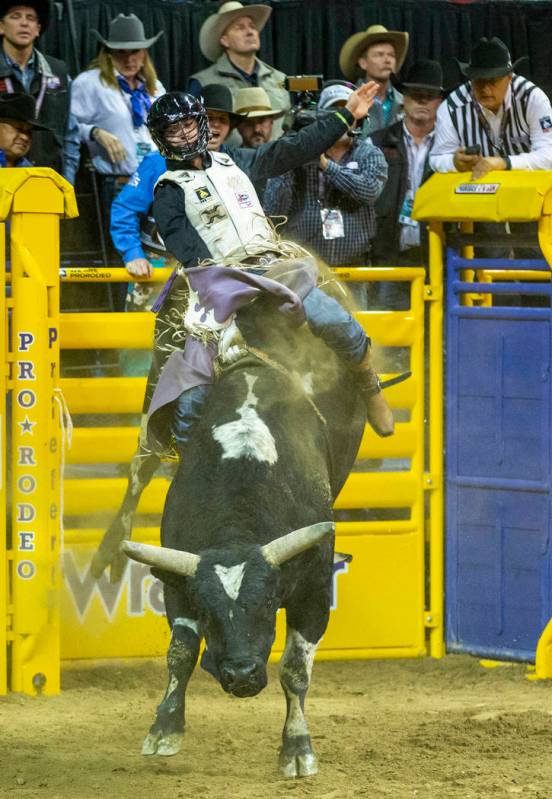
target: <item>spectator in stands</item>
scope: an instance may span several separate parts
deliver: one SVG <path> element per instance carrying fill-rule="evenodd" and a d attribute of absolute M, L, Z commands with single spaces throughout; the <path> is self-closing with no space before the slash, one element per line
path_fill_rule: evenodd
<path fill-rule="evenodd" d="M 430 160 L 432 169 L 437 172 L 471 172 L 474 179 L 482 177 L 490 171 L 517 169 L 530 170 L 552 170 L 552 109 L 550 101 L 542 90 L 525 78 L 515 74 L 515 68 L 523 59 L 513 62 L 506 46 L 497 36 L 489 40 L 484 37 L 473 47 L 470 64 L 460 64 L 461 71 L 469 79 L 449 95 L 438 111 L 436 137 Z M 480 155 L 465 154 L 465 147 L 479 145 Z"/>
<path fill-rule="evenodd" d="M 411 215 L 415 194 L 422 182 L 430 176 L 429 158 L 434 144 L 436 114 L 444 96 L 442 68 L 438 62 L 429 60 L 418 60 L 409 69 L 403 82 L 394 76 L 390 77 L 393 85 L 404 97 L 404 119 L 372 134 L 372 142 L 382 150 L 388 165 L 388 180 L 385 190 L 376 202 L 377 233 L 372 243 L 372 259 L 374 264 L 408 265 L 419 265 L 426 262 L 427 255 L 420 225 Z M 380 285 L 380 298 L 386 308 L 395 309 L 408 307 L 407 285 L 401 283 L 385 282 Z"/>
<path fill-rule="evenodd" d="M 31 148 L 33 131 L 46 129 L 35 121 L 35 114 L 36 108 L 34 99 L 29 95 L 22 93 L 15 93 L 10 95 L 0 95 L 0 167 L 30 167 L 34 164 L 26 157 Z"/>
<path fill-rule="evenodd" d="M 367 30 L 350 36 L 343 45 L 339 57 L 340 68 L 345 77 L 358 85 L 367 81 L 376 81 L 379 85 L 378 95 L 369 115 L 362 125 L 362 133 L 366 136 L 397 121 L 402 110 L 402 96 L 390 83 L 391 74 L 399 72 L 408 51 L 409 37 L 408 32 L 390 31 L 381 25 L 371 25 Z"/>
<path fill-rule="evenodd" d="M 239 89 L 246 87 L 262 87 L 270 97 L 270 106 L 286 111 L 290 106 L 289 93 L 282 87 L 286 75 L 259 59 L 260 41 L 259 35 L 270 17 L 272 9 L 264 4 L 243 6 L 240 2 L 223 2 L 215 14 L 208 17 L 200 30 L 199 45 L 202 53 L 208 61 L 213 62 L 211 66 L 192 75 L 188 87 L 188 91 L 199 97 L 201 85 L 217 83 L 227 86 L 235 97 Z M 281 121 L 277 121 L 272 130 L 272 139 L 278 138 L 282 133 Z M 239 143 L 238 139 L 232 139 L 232 144 Z"/>
<path fill-rule="evenodd" d="M 70 183 L 74 183 L 80 157 L 79 133 L 77 123 L 70 111 L 70 81 L 66 64 L 60 60 L 44 54 L 34 47 L 35 40 L 49 26 L 50 0 L 25 1 L 22 5 L 8 0 L 0 3 L 0 34 L 2 41 L 0 52 L 0 93 L 26 93 L 35 100 L 35 114 L 40 127 L 35 127 L 30 156 L 32 161 L 38 166 L 49 166 L 64 176 Z"/>
<path fill-rule="evenodd" d="M 542 90 L 523 76 L 515 74 L 515 69 L 522 59 L 513 63 L 507 46 L 497 37 L 489 39 L 484 37 L 472 48 L 470 64 L 460 64 L 461 71 L 469 79 L 449 95 L 438 111 L 435 142 L 430 159 L 431 168 L 437 172 L 470 172 L 472 180 L 483 177 L 489 172 L 515 169 L 526 170 L 552 170 L 552 109 L 550 101 Z M 497 239 L 507 234 L 536 237 L 536 223 L 510 223 L 508 227 L 495 223 L 477 223 L 476 232 L 486 234 L 488 244 L 482 244 L 483 252 L 475 251 L 478 257 L 509 257 L 512 247 L 497 245 Z M 515 257 L 536 258 L 542 257 L 539 247 L 514 248 Z M 478 146 L 481 154 L 468 154 L 465 148 Z"/>
<path fill-rule="evenodd" d="M 165 92 L 157 77 L 147 49 L 162 35 L 162 31 L 146 39 L 142 22 L 133 14 L 127 15 L 120 14 L 110 22 L 108 39 L 104 39 L 97 31 L 92 31 L 102 44 L 99 54 L 73 82 L 72 109 L 78 120 L 81 140 L 88 145 L 93 164 L 102 179 L 102 194 L 107 226 L 112 200 L 134 172 L 145 155 L 156 149 L 145 123 L 148 111 L 153 100 Z"/>
<path fill-rule="evenodd" d="M 251 87 L 238 90 L 235 101 L 236 113 L 244 117 L 237 127 L 237 131 L 241 135 L 243 147 L 255 149 L 272 138 L 273 127 L 274 121 L 282 117 L 286 111 L 280 109 L 273 109 L 268 95 L 264 89 Z"/>
<path fill-rule="evenodd" d="M 266 187 L 264 207 L 270 216 L 287 216 L 285 236 L 302 244 L 328 264 L 334 266 L 361 266 L 370 264 L 370 243 L 375 234 L 375 203 L 386 183 L 387 167 L 383 154 L 369 140 L 360 136 L 354 125 L 315 162 L 311 162 L 270 181 Z M 318 114 L 323 115 L 343 107 L 353 92 L 352 85 L 333 81 L 321 93 L 318 104 Z M 351 283 L 350 288 L 359 306 L 365 308 L 365 295 L 360 284 Z"/>

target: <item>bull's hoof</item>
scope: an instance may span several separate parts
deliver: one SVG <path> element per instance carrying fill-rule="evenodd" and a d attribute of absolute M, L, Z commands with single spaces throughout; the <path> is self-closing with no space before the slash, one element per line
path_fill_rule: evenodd
<path fill-rule="evenodd" d="M 279 769 L 282 776 L 288 779 L 312 776 L 318 774 L 318 765 L 316 756 L 312 753 L 306 753 L 294 755 L 287 755 L 281 754 L 279 760 Z"/>
<path fill-rule="evenodd" d="M 141 753 L 146 756 L 150 756 L 154 755 L 166 757 L 175 755 L 180 751 L 183 737 L 183 733 L 175 732 L 169 734 L 165 734 L 160 730 L 153 733 L 149 732 L 143 743 Z"/>

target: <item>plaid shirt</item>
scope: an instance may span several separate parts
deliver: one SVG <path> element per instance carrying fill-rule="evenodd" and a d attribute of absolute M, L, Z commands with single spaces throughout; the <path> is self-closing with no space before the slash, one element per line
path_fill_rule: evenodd
<path fill-rule="evenodd" d="M 268 182 L 263 204 L 266 214 L 273 216 L 283 215 L 289 218 L 284 228 L 278 230 L 284 237 L 293 239 L 311 250 L 329 265 L 364 265 L 370 250 L 370 241 L 375 234 L 376 226 L 374 204 L 385 184 L 387 177 L 387 166 L 383 153 L 368 140 L 355 138 L 352 148 L 346 152 L 339 163 L 329 161 L 326 171 L 320 170 L 318 161 L 309 163 Z M 343 216 L 344 235 L 337 238 L 325 239 L 323 235 L 323 214 L 329 210 L 339 210 Z"/>

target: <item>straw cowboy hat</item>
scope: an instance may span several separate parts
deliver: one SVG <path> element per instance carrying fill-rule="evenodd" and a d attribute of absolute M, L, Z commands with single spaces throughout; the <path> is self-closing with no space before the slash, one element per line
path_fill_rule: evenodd
<path fill-rule="evenodd" d="M 125 15 L 121 13 L 109 23 L 109 31 L 108 38 L 105 40 L 97 30 L 90 30 L 104 46 L 110 49 L 132 50 L 137 49 L 147 49 L 163 35 L 164 31 L 159 32 L 150 38 L 146 38 L 143 24 L 141 20 L 134 14 Z"/>
<path fill-rule="evenodd" d="M 395 31 L 389 31 L 384 26 L 376 24 L 368 27 L 366 31 L 355 34 L 345 41 L 340 51 L 339 60 L 340 69 L 348 80 L 354 80 L 358 78 L 359 74 L 358 60 L 370 45 L 383 42 L 390 43 L 395 47 L 396 61 L 395 71 L 399 70 L 403 63 L 408 49 L 409 36 L 407 32 Z"/>
<path fill-rule="evenodd" d="M 264 5 L 242 5 L 242 3 L 233 0 L 222 4 L 216 13 L 207 18 L 200 29 L 199 40 L 199 46 L 202 53 L 208 61 L 215 62 L 225 50 L 220 43 L 220 39 L 226 29 L 235 19 L 246 16 L 252 18 L 256 25 L 259 32 L 263 29 L 272 12 L 271 7 Z"/>
<path fill-rule="evenodd" d="M 237 90 L 235 101 L 235 113 L 242 116 L 245 119 L 251 119 L 257 117 L 274 117 L 275 119 L 284 115 L 285 110 L 273 110 L 269 97 L 266 91 L 260 87 L 248 87 Z"/>
<path fill-rule="evenodd" d="M 497 36 L 489 40 L 483 36 L 471 50 L 471 59 L 469 64 L 458 62 L 461 72 L 469 79 L 505 77 L 515 71 L 516 67 L 528 59 L 524 56 L 512 63 L 510 52 L 505 44 Z"/>

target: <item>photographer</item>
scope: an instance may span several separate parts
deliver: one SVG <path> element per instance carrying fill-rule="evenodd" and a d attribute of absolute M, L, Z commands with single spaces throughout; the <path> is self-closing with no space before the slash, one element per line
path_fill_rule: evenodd
<path fill-rule="evenodd" d="M 321 155 L 318 161 L 308 163 L 268 182 L 264 203 L 267 213 L 272 216 L 284 215 L 288 218 L 285 235 L 310 249 L 330 266 L 361 266 L 369 264 L 371 238 L 375 235 L 375 214 L 374 205 L 385 184 L 387 176 L 387 165 L 381 152 L 371 142 L 358 136 L 355 127 L 347 132 Z M 344 106 L 354 90 L 350 85 L 342 82 L 333 82 L 321 92 L 317 108 L 318 115 L 323 115 Z M 351 284 L 359 305 L 365 306 L 361 284 Z"/>

